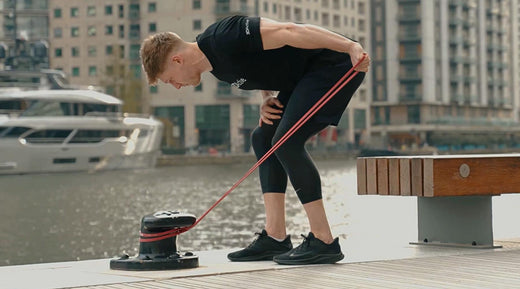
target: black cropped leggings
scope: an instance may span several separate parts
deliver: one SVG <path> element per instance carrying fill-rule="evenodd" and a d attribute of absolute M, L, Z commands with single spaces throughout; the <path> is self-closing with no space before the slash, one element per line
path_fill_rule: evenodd
<path fill-rule="evenodd" d="M 308 203 L 322 198 L 320 175 L 311 158 L 305 148 L 305 142 L 312 136 L 329 125 L 325 123 L 321 123 L 307 122 L 299 129 L 267 159 L 259 167 L 260 180 L 262 192 L 285 193 L 287 185 L 287 176 L 288 176 L 302 204 Z M 284 119 L 275 121 L 273 125 L 268 125 L 264 123 L 261 127 L 257 127 L 252 134 L 252 144 L 256 155 L 259 160 L 296 122 L 283 117 Z"/>
<path fill-rule="evenodd" d="M 287 176 L 288 176 L 302 204 L 322 199 L 321 183 L 320 176 L 313 162 L 305 148 L 305 142 L 312 136 L 316 134 L 330 124 L 337 125 L 351 98 L 364 79 L 364 73 L 360 73 L 338 92 L 307 122 L 299 129 L 259 167 L 261 187 L 263 192 L 285 193 L 287 185 Z M 254 130 L 252 136 L 252 144 L 258 160 L 320 99 L 352 66 L 349 58 L 345 62 L 305 74 L 292 91 L 283 91 L 278 94 L 278 98 L 284 106 L 281 120 L 275 120 L 273 125 L 264 124 Z"/>

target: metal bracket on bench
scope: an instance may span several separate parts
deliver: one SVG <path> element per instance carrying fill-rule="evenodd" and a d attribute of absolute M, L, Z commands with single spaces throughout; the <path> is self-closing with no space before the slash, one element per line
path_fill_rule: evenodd
<path fill-rule="evenodd" d="M 492 217 L 492 196 L 458 196 L 454 197 L 418 197 L 418 242 L 411 242 L 411 244 L 428 245 L 455 246 L 478 248 L 499 248 L 502 246 L 495 246 L 493 240 Z"/>

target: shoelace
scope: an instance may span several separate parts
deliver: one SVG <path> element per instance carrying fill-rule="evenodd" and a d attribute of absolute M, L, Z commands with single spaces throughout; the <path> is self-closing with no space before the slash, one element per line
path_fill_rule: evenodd
<path fill-rule="evenodd" d="M 249 244 L 247 248 L 250 248 L 254 246 L 258 240 L 262 238 L 263 237 L 267 236 L 265 233 L 264 235 L 262 231 L 262 233 L 256 232 L 255 231 L 255 235 L 257 235 L 260 237 L 257 237 L 250 245 Z"/>
<path fill-rule="evenodd" d="M 304 239 L 304 241 L 298 246 L 293 250 L 298 251 L 300 251 L 304 249 L 304 248 L 308 248 L 310 245 L 311 239 L 308 237 L 302 234 L 301 235 Z"/>

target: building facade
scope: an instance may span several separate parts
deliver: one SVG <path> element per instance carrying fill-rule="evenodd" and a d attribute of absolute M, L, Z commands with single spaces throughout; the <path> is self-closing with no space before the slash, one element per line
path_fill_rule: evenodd
<path fill-rule="evenodd" d="M 0 69 L 32 69 L 47 68 L 49 64 L 48 53 L 48 33 L 49 29 L 48 0 L 19 1 L 15 0 L 0 0 L 0 34 Z"/>
<path fill-rule="evenodd" d="M 518 73 L 518 2 L 508 0 L 432 0 L 372 0 L 372 83 L 372 144 L 397 148 L 429 144 L 441 149 L 488 148 L 504 146 L 516 146 L 520 140 L 518 121 L 519 82 Z"/>
<path fill-rule="evenodd" d="M 174 153 L 190 151 L 206 152 L 209 147 L 225 152 L 237 153 L 250 151 L 250 133 L 258 123 L 261 96 L 258 91 L 237 91 L 228 84 L 219 81 L 209 74 L 204 74 L 200 85 L 196 87 L 185 87 L 179 90 L 162 83 L 154 87 L 149 87 L 140 69 L 139 50 L 141 41 L 150 34 L 165 31 L 174 31 L 187 41 L 192 41 L 208 26 L 222 17 L 235 14 L 270 17 L 276 20 L 302 22 L 316 24 L 359 41 L 369 50 L 369 36 L 370 10 L 368 0 L 186 0 L 179 1 L 127 0 L 88 1 L 76 0 L 49 0 L 50 38 L 50 52 L 51 68 L 63 69 L 69 76 L 73 84 L 88 84 L 104 86 L 109 93 L 134 103 L 134 111 L 138 106 L 141 111 L 155 114 L 165 122 L 164 151 Z M 344 144 L 357 144 L 369 127 L 370 76 L 364 83 L 353 99 L 337 130 L 338 142 Z"/>

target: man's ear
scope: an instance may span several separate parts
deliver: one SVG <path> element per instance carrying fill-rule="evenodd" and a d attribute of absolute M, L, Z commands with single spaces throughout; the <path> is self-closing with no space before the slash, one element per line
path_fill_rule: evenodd
<path fill-rule="evenodd" d="M 182 64 L 184 60 L 183 61 L 183 57 L 177 54 L 173 55 L 172 55 L 170 59 L 172 63 L 175 63 Z"/>

